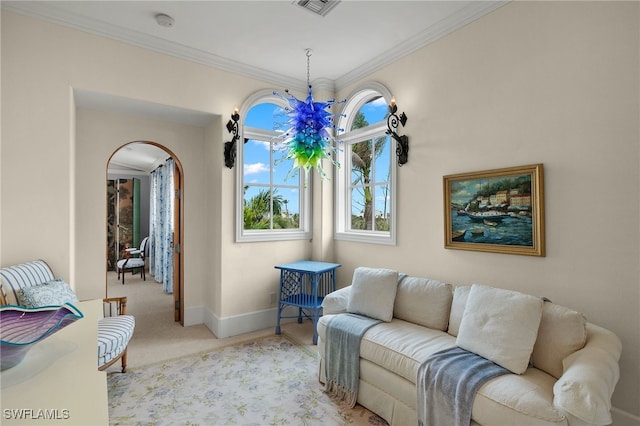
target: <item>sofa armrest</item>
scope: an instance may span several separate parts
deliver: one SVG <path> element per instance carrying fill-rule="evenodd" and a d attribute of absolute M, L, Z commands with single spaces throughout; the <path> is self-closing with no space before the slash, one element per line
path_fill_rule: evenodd
<path fill-rule="evenodd" d="M 611 398 L 619 377 L 619 360 L 622 348 L 621 340 L 613 332 L 587 322 L 587 342 L 584 348 L 566 357 L 563 361 L 563 373 L 554 386 L 554 405 L 573 416 L 589 424 L 604 425 L 613 423 L 610 412 L 611 406 Z"/>
<path fill-rule="evenodd" d="M 322 305 L 323 311 L 323 315 L 343 313 L 347 312 L 347 308 L 351 287 L 349 286 L 344 288 L 337 290 L 327 295 L 324 299 Z"/>

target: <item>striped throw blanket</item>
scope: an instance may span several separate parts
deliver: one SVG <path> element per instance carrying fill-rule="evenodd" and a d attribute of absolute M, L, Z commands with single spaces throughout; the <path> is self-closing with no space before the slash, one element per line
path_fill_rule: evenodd
<path fill-rule="evenodd" d="M 458 347 L 454 347 L 433 354 L 419 367 L 416 380 L 418 399 L 417 404 L 419 426 L 440 426 L 445 425 L 466 426 L 470 425 L 473 404 L 477 390 L 485 383 L 491 379 L 510 372 L 504 368 L 476 354 Z"/>
<path fill-rule="evenodd" d="M 327 324 L 325 347 L 325 365 L 326 377 L 325 392 L 332 396 L 344 401 L 351 407 L 355 406 L 358 394 L 359 372 L 360 344 L 363 335 L 372 326 L 382 321 L 354 314 L 344 313 L 332 317 Z"/>

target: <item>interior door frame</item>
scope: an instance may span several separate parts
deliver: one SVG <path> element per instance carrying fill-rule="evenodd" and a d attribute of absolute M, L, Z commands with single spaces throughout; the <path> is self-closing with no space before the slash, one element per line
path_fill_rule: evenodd
<path fill-rule="evenodd" d="M 183 247 L 184 224 L 182 219 L 183 215 L 184 202 L 183 197 L 184 191 L 182 166 L 178 159 L 172 154 L 174 161 L 174 223 L 174 276 L 173 283 L 174 287 L 173 291 L 174 297 L 174 320 L 184 326 L 184 295 Z"/>
<path fill-rule="evenodd" d="M 143 143 L 155 146 L 166 152 L 174 161 L 175 166 L 174 169 L 175 204 L 174 217 L 174 284 L 173 294 L 174 304 L 174 320 L 184 326 L 184 251 L 184 242 L 183 238 L 184 234 L 184 176 L 182 164 L 177 156 L 168 148 L 163 145 L 156 142 L 143 140 L 138 140 L 125 143 L 116 149 L 109 158 L 106 164 L 106 180 L 108 180 L 108 170 L 111 159 L 114 154 L 128 145 L 134 143 Z M 105 296 L 108 296 L 108 289 L 106 275 L 105 276 Z M 105 221 L 107 216 L 105 213 Z"/>

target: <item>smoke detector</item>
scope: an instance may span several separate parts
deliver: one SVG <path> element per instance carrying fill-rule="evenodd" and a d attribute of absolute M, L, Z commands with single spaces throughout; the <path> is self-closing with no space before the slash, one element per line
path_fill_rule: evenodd
<path fill-rule="evenodd" d="M 174 23 L 174 19 L 170 16 L 166 14 L 160 13 L 155 15 L 156 22 L 161 26 L 166 27 L 172 27 Z"/>
<path fill-rule="evenodd" d="M 293 4 L 295 4 L 309 11 L 321 16 L 324 16 L 336 6 L 342 0 L 294 0 Z"/>

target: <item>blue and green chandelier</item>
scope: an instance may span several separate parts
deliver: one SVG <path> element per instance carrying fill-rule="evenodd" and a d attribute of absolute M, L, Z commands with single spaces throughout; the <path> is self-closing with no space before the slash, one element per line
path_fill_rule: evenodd
<path fill-rule="evenodd" d="M 288 117 L 287 128 L 277 139 L 282 140 L 278 144 L 282 150 L 287 152 L 281 160 L 293 160 L 293 165 L 288 176 L 297 169 L 305 169 L 305 188 L 307 185 L 311 169 L 315 168 L 323 179 L 329 178 L 322 167 L 322 160 L 328 159 L 337 167 L 341 166 L 334 158 L 334 154 L 339 151 L 338 144 L 341 142 L 334 137 L 334 133 L 339 131 L 334 122 L 335 117 L 344 116 L 340 114 L 334 114 L 327 111 L 333 104 L 346 102 L 346 100 L 338 102 L 334 99 L 324 102 L 314 101 L 312 94 L 312 86 L 309 81 L 310 77 L 309 69 L 311 50 L 306 48 L 307 64 L 307 77 L 308 95 L 305 100 L 299 100 L 286 89 L 284 95 L 274 91 L 274 95 L 281 97 L 287 104 L 284 111 Z"/>

